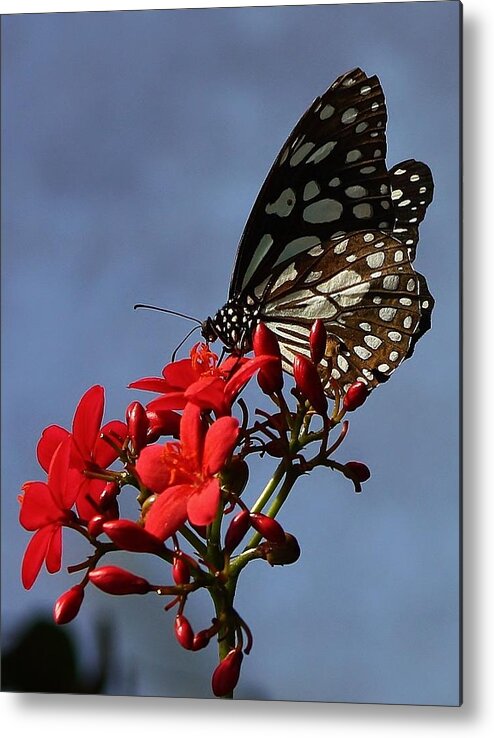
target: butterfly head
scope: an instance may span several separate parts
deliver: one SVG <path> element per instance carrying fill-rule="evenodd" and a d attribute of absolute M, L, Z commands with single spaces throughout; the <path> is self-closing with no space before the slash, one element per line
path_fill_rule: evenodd
<path fill-rule="evenodd" d="M 202 324 L 202 335 L 206 342 L 213 342 L 218 339 L 223 343 L 227 350 L 244 354 L 252 348 L 252 334 L 254 329 L 259 321 L 259 308 L 254 305 L 242 304 L 233 297 L 212 317 L 208 317 Z"/>

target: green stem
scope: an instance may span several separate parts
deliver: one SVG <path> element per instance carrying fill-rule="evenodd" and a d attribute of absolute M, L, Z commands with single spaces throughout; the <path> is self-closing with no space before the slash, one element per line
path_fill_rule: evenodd
<path fill-rule="evenodd" d="M 205 544 L 201 541 L 197 535 L 184 524 L 184 525 L 179 528 L 179 531 L 183 536 L 195 549 L 202 557 L 207 557 L 207 548 Z"/>
<path fill-rule="evenodd" d="M 274 518 L 287 498 L 299 474 L 291 467 L 287 470 L 285 479 L 276 497 L 266 513 L 269 517 Z M 259 544 L 262 538 L 262 535 L 256 532 L 249 541 L 244 552 L 247 553 L 249 549 L 255 549 Z"/>
<path fill-rule="evenodd" d="M 284 475 L 286 466 L 286 462 L 282 461 L 278 466 L 272 477 L 266 485 L 260 496 L 251 508 L 251 512 L 257 513 L 262 511 L 263 508 L 268 502 Z"/>

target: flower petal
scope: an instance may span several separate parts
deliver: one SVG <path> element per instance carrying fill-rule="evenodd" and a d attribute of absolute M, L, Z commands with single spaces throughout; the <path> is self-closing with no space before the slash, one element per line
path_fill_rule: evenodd
<path fill-rule="evenodd" d="M 142 450 L 136 464 L 136 470 L 142 484 L 154 493 L 159 494 L 166 488 L 170 480 L 170 471 L 164 460 L 164 445 L 154 445 L 146 447 Z"/>
<path fill-rule="evenodd" d="M 112 420 L 105 424 L 101 429 L 100 433 L 94 444 L 93 457 L 94 462 L 101 468 L 105 469 L 113 463 L 118 457 L 118 453 L 112 445 L 101 436 L 103 434 L 112 440 L 121 448 L 128 433 L 127 425 L 119 420 Z"/>
<path fill-rule="evenodd" d="M 191 485 L 176 485 L 167 489 L 161 494 L 158 497 L 151 507 L 145 518 L 145 530 L 163 541 L 177 531 L 187 518 L 187 502 L 194 489 Z"/>
<path fill-rule="evenodd" d="M 227 400 L 231 404 L 238 393 L 258 369 L 277 363 L 277 358 L 270 355 L 260 355 L 248 360 L 241 367 L 226 384 L 225 391 L 225 396 Z"/>
<path fill-rule="evenodd" d="M 176 392 L 169 393 L 165 396 L 156 399 L 149 402 L 146 407 L 147 410 L 157 411 L 164 410 L 180 410 L 184 408 L 187 402 L 184 396 L 184 391 Z"/>
<path fill-rule="evenodd" d="M 184 390 L 193 382 L 197 379 L 201 372 L 196 371 L 193 367 L 191 359 L 183 359 L 172 363 L 171 363 L 164 367 L 162 372 L 164 379 L 169 383 L 170 388 Z"/>
<path fill-rule="evenodd" d="M 218 419 L 211 425 L 207 432 L 204 444 L 203 465 L 203 473 L 208 476 L 218 473 L 224 465 L 231 453 L 237 441 L 239 424 L 238 420 L 230 416 L 226 416 Z"/>
<path fill-rule="evenodd" d="M 79 476 L 80 485 L 77 489 L 76 508 L 80 518 L 87 521 L 100 512 L 99 505 L 100 496 L 106 484 L 104 480 L 92 478 L 83 477 Z M 74 479 L 74 485 L 77 483 Z M 70 480 L 70 472 L 69 477 Z"/>
<path fill-rule="evenodd" d="M 201 409 L 196 405 L 192 403 L 188 403 L 184 410 L 180 424 L 180 443 L 181 455 L 187 460 L 190 465 L 190 471 L 200 471 L 202 464 L 202 459 L 204 440 L 206 433 L 206 427 L 204 422 L 201 417 Z"/>
<path fill-rule="evenodd" d="M 61 442 L 69 435 L 69 431 L 57 425 L 51 425 L 44 429 L 36 449 L 37 457 L 39 463 L 46 473 L 48 471 L 52 457 Z"/>
<path fill-rule="evenodd" d="M 33 531 L 62 519 L 62 515 L 46 483 L 34 481 L 36 482 L 27 482 L 23 487 L 23 493 L 19 518 L 20 524 L 27 530 Z"/>
<path fill-rule="evenodd" d="M 224 381 L 218 377 L 212 376 L 203 376 L 197 381 L 190 385 L 185 392 L 185 397 L 187 401 L 195 404 L 204 410 L 212 410 L 219 416 L 230 414 L 230 405 L 225 398 L 225 389 L 226 385 Z"/>
<path fill-rule="evenodd" d="M 88 389 L 81 399 L 76 409 L 73 420 L 72 433 L 76 444 L 80 452 L 86 460 L 90 459 L 94 445 L 99 434 L 104 410 L 104 388 L 98 384 Z"/>
<path fill-rule="evenodd" d="M 153 392 L 163 393 L 168 392 L 171 388 L 168 382 L 164 379 L 160 377 L 146 377 L 135 381 L 129 384 L 128 387 L 130 388 Z"/>
<path fill-rule="evenodd" d="M 37 531 L 31 539 L 27 547 L 22 561 L 21 576 L 23 586 L 29 590 L 35 582 L 47 553 L 48 547 L 53 533 L 52 526 L 46 526 Z"/>
<path fill-rule="evenodd" d="M 198 526 L 208 525 L 213 522 L 217 513 L 220 500 L 220 487 L 218 478 L 212 478 L 207 482 L 194 494 L 189 498 L 187 506 L 187 515 L 191 523 Z"/>
<path fill-rule="evenodd" d="M 62 442 L 53 455 L 48 474 L 48 486 L 55 502 L 61 511 L 72 506 L 75 497 L 68 488 L 68 475 L 69 463 L 71 456 L 72 438 L 69 434 L 66 439 Z"/>
<path fill-rule="evenodd" d="M 52 534 L 48 546 L 46 556 L 46 568 L 49 573 L 55 573 L 59 571 L 61 567 L 62 557 L 62 526 L 53 526 Z"/>

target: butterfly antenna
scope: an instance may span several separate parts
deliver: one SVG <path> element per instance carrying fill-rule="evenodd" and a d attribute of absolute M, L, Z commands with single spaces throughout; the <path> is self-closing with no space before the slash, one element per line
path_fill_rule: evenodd
<path fill-rule="evenodd" d="M 198 330 L 201 326 L 194 326 L 186 335 L 175 349 L 172 354 L 171 361 L 174 362 L 176 358 L 176 356 L 179 350 L 194 331 Z"/>
<path fill-rule="evenodd" d="M 195 322 L 200 326 L 202 326 L 202 321 L 194 317 L 180 312 L 151 305 L 145 304 L 134 304 L 134 310 L 139 309 L 148 309 L 162 312 L 180 317 Z"/>

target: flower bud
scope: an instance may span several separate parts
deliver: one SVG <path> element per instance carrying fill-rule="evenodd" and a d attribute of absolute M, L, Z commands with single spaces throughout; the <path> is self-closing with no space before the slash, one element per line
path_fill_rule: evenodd
<path fill-rule="evenodd" d="M 304 356 L 299 354 L 295 354 L 293 364 L 294 379 L 298 388 L 304 397 L 308 399 L 312 407 L 321 415 L 325 415 L 327 411 L 327 400 L 319 374 L 315 366 L 309 359 Z"/>
<path fill-rule="evenodd" d="M 231 520 L 225 536 L 225 551 L 230 553 L 234 550 L 244 537 L 251 524 L 250 515 L 249 510 L 243 509 Z"/>
<path fill-rule="evenodd" d="M 171 410 L 148 409 L 146 412 L 149 424 L 149 428 L 147 434 L 147 443 L 153 443 L 162 436 L 172 436 L 179 439 L 179 429 L 181 416 L 177 413 Z"/>
<path fill-rule="evenodd" d="M 353 411 L 362 405 L 365 401 L 369 393 L 367 387 L 363 382 L 357 381 L 350 386 L 343 399 L 343 407 L 345 411 Z"/>
<path fill-rule="evenodd" d="M 209 644 L 210 640 L 210 636 L 207 630 L 202 630 L 195 634 L 193 639 L 192 650 L 196 651 L 200 650 L 204 648 Z"/>
<path fill-rule="evenodd" d="M 172 576 L 174 581 L 176 585 L 188 584 L 190 580 L 190 569 L 188 563 L 180 556 L 175 556 L 172 567 Z"/>
<path fill-rule="evenodd" d="M 281 355 L 278 340 L 272 331 L 263 323 L 259 323 L 256 328 L 253 335 L 253 348 L 256 356 L 267 355 L 277 357 L 279 361 L 271 363 L 268 367 L 260 369 L 257 377 L 259 386 L 264 393 L 270 395 L 281 390 L 283 386 L 283 377 L 281 359 Z"/>
<path fill-rule="evenodd" d="M 371 474 L 370 470 L 364 463 L 357 461 L 350 461 L 345 464 L 345 467 L 348 472 L 348 475 L 345 471 L 345 476 L 346 476 L 361 483 L 366 481 L 370 478 Z"/>
<path fill-rule="evenodd" d="M 115 502 L 120 492 L 120 488 L 117 482 L 113 481 L 111 482 L 107 482 L 100 496 L 99 501 L 99 506 L 100 510 L 105 511 L 111 509 Z"/>
<path fill-rule="evenodd" d="M 261 513 L 250 513 L 250 522 L 253 528 L 261 534 L 267 540 L 274 543 L 281 544 L 285 543 L 285 533 L 282 527 L 277 521 L 270 517 Z"/>
<path fill-rule="evenodd" d="M 122 519 L 117 520 L 113 520 L 103 523 L 103 530 L 113 543 L 123 550 L 134 552 L 153 553 L 162 549 L 162 544 L 160 540 L 136 523 L 130 520 Z"/>
<path fill-rule="evenodd" d="M 314 364 L 315 365 L 319 364 L 324 357 L 326 352 L 327 332 L 322 320 L 316 319 L 313 324 L 310 333 L 309 341 L 310 343 L 311 358 Z"/>
<path fill-rule="evenodd" d="M 237 649 L 232 649 L 218 665 L 214 671 L 212 677 L 212 689 L 215 696 L 222 697 L 228 694 L 234 689 L 238 682 L 243 655 L 242 651 Z"/>
<path fill-rule="evenodd" d="M 175 619 L 174 629 L 177 640 L 182 647 L 190 651 L 193 648 L 194 634 L 191 626 L 188 620 L 182 614 L 178 614 Z"/>
<path fill-rule="evenodd" d="M 300 548 L 297 539 L 289 533 L 285 533 L 285 541 L 280 544 L 267 541 L 259 546 L 258 549 L 261 553 L 263 558 L 272 566 L 290 564 L 296 562 L 300 556 Z"/>
<path fill-rule="evenodd" d="M 230 492 L 238 496 L 241 495 L 247 484 L 249 477 L 249 468 L 247 462 L 238 456 L 232 458 L 232 460 L 221 472 L 221 477 L 222 485 Z"/>
<path fill-rule="evenodd" d="M 140 402 L 136 401 L 127 407 L 126 417 L 129 435 L 133 449 L 136 454 L 147 444 L 147 434 L 149 426 L 149 421 L 145 409 Z"/>
<path fill-rule="evenodd" d="M 88 532 L 92 537 L 97 538 L 103 531 L 103 524 L 108 521 L 108 517 L 103 514 L 99 514 L 94 516 L 89 521 L 87 526 Z"/>
<path fill-rule="evenodd" d="M 77 615 L 83 602 L 84 594 L 84 587 L 79 584 L 74 586 L 60 596 L 55 602 L 53 614 L 55 622 L 58 625 L 66 624 L 73 620 Z"/>
<path fill-rule="evenodd" d="M 105 566 L 92 570 L 89 574 L 89 580 L 97 587 L 105 593 L 116 595 L 139 594 L 147 594 L 152 588 L 149 582 L 143 578 L 134 574 L 129 571 L 116 566 Z"/>

